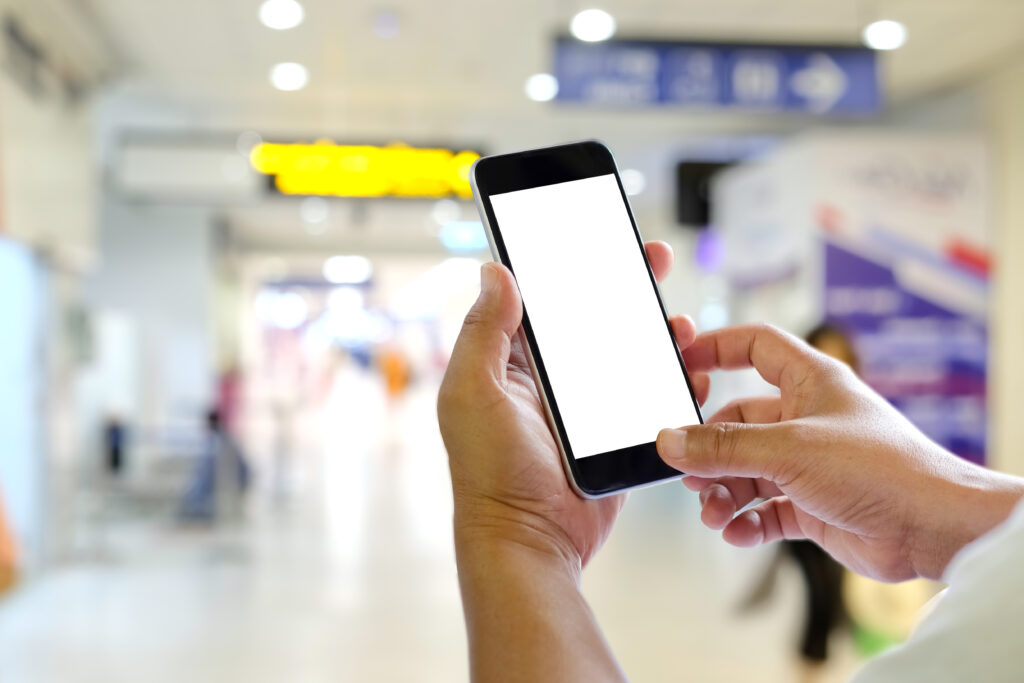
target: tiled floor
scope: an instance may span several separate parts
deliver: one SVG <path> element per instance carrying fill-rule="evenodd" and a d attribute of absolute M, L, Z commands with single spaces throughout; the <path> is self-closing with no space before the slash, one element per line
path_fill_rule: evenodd
<path fill-rule="evenodd" d="M 298 431 L 306 437 L 294 440 L 290 498 L 275 502 L 266 485 L 254 496 L 244 521 L 216 529 L 183 528 L 161 517 L 116 522 L 107 532 L 103 560 L 80 561 L 44 574 L 0 604 L 0 681 L 7 683 L 66 681 L 190 681 L 464 681 L 466 653 L 450 537 L 450 496 L 445 459 L 433 419 L 433 390 L 428 385 L 412 393 L 398 414 L 388 415 L 377 401 L 349 401 L 339 392 L 327 410 L 330 420 L 309 416 Z M 634 493 L 613 536 L 585 575 L 585 590 L 623 667 L 635 681 L 793 681 L 797 675 L 791 657 L 802 600 L 795 571 L 783 572 L 771 603 L 753 614 L 738 616 L 734 607 L 774 551 L 742 551 L 728 547 L 697 523 L 695 498 L 677 483 Z M 824 680 L 843 680 L 855 664 L 848 645 L 840 644 L 839 656 Z"/>

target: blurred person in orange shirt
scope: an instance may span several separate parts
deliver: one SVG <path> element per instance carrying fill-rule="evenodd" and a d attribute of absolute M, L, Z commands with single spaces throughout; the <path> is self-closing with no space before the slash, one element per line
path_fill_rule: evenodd
<path fill-rule="evenodd" d="M 3 501 L 0 497 L 0 595 L 6 593 L 15 583 L 17 576 L 17 552 L 14 537 L 6 521 Z"/>
<path fill-rule="evenodd" d="M 411 369 L 409 361 L 405 353 L 397 347 L 387 347 L 381 351 L 378 357 L 378 366 L 384 378 L 388 397 L 391 402 L 398 400 L 405 392 L 411 380 Z"/>

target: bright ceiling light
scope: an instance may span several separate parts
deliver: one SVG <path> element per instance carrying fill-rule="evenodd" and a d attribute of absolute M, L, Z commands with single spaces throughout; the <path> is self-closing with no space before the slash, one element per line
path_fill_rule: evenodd
<path fill-rule="evenodd" d="M 646 179 L 644 175 L 641 171 L 634 169 L 625 169 L 620 172 L 620 177 L 624 189 L 627 195 L 632 196 L 638 195 L 642 193 L 646 186 Z"/>
<path fill-rule="evenodd" d="M 616 22 L 610 14 L 600 9 L 587 9 L 576 14 L 571 21 L 570 30 L 573 36 L 582 41 L 591 42 L 597 42 L 607 40 L 614 35 L 616 28 Z"/>
<path fill-rule="evenodd" d="M 368 282 L 372 275 L 373 269 L 371 261 L 365 257 L 352 255 L 330 257 L 324 264 L 323 273 L 325 279 L 334 284 L 362 284 Z"/>
<path fill-rule="evenodd" d="M 273 86 L 279 90 L 286 91 L 296 91 L 302 89 L 307 85 L 309 78 L 308 70 L 301 64 L 293 62 L 286 62 L 277 64 L 271 69 L 270 76 L 270 80 Z"/>
<path fill-rule="evenodd" d="M 547 73 L 539 73 L 531 76 L 527 79 L 525 86 L 525 91 L 528 97 L 532 100 L 540 102 L 546 102 L 556 98 L 558 91 L 558 82 L 556 77 Z"/>
<path fill-rule="evenodd" d="M 266 27 L 277 30 L 285 30 L 293 28 L 301 24 L 304 18 L 304 11 L 302 5 L 295 0 L 265 0 L 259 8 L 259 19 Z"/>
<path fill-rule="evenodd" d="M 876 50 L 894 50 L 903 46 L 906 41 L 907 33 L 905 26 L 899 22 L 891 20 L 880 20 L 870 24 L 863 30 L 863 41 L 869 47 Z"/>
<path fill-rule="evenodd" d="M 266 324 L 286 330 L 296 329 L 306 321 L 308 316 L 308 306 L 305 300 L 299 293 L 266 289 L 257 294 L 255 304 L 257 316 Z"/>

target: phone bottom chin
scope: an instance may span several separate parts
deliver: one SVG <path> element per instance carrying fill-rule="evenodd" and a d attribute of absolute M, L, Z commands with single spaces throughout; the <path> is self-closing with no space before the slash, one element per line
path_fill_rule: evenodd
<path fill-rule="evenodd" d="M 600 497 L 631 489 L 642 487 L 681 477 L 683 473 L 665 464 L 657 454 L 654 442 L 643 444 L 574 460 L 570 465 L 572 479 L 579 492 L 587 497 Z"/>

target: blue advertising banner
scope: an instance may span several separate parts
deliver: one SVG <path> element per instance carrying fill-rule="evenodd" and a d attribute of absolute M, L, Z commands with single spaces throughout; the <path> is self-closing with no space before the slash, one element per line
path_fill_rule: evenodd
<path fill-rule="evenodd" d="M 590 44 L 570 38 L 557 39 L 553 72 L 559 82 L 558 100 L 593 105 L 638 107 L 671 105 L 713 109 L 743 109 L 813 114 L 864 115 L 877 112 L 882 104 L 875 51 L 866 48 L 846 46 L 806 46 L 621 40 Z"/>
<path fill-rule="evenodd" d="M 985 463 L 986 421 L 987 330 L 984 320 L 952 310 L 908 290 L 889 264 L 875 262 L 832 243 L 825 243 L 825 298 L 827 319 L 851 335 L 860 359 L 860 372 L 863 379 L 896 407 L 930 438 L 960 456 L 980 464 Z M 962 287 L 987 289 L 986 280 L 949 264 L 946 276 Z"/>

